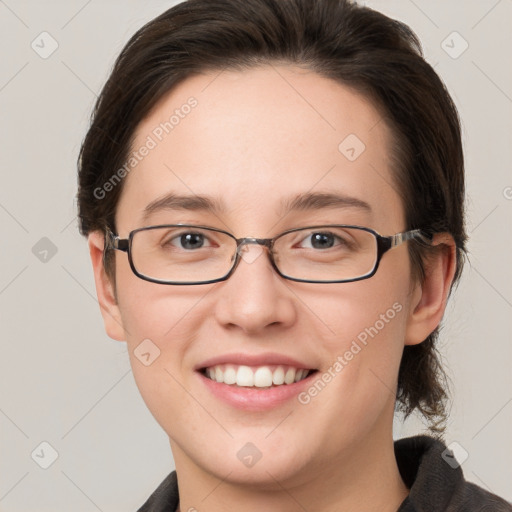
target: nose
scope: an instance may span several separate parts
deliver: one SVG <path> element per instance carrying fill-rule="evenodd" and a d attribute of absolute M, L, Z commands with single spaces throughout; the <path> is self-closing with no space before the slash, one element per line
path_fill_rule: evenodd
<path fill-rule="evenodd" d="M 239 245 L 238 251 L 240 255 L 238 264 L 227 281 L 218 283 L 215 316 L 219 322 L 225 326 L 236 326 L 247 333 L 256 333 L 272 325 L 289 326 L 296 320 L 296 310 L 292 294 L 284 283 L 284 278 L 278 275 L 271 263 L 269 257 L 269 246 L 267 241 L 263 239 L 244 239 L 244 243 Z"/>

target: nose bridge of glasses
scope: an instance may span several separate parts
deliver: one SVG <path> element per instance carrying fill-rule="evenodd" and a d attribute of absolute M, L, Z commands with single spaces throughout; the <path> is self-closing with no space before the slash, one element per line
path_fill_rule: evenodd
<path fill-rule="evenodd" d="M 255 244 L 264 247 L 271 249 L 272 239 L 259 238 L 251 237 L 243 237 L 245 238 L 240 238 L 236 240 L 237 244 L 237 252 L 241 252 L 245 245 Z"/>

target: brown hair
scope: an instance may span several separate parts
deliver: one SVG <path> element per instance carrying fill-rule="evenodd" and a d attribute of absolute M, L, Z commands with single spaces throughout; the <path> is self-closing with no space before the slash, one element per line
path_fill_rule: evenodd
<path fill-rule="evenodd" d="M 226 69 L 244 70 L 260 64 L 281 62 L 297 65 L 349 86 L 369 98 L 383 115 L 394 136 L 394 144 L 391 149 L 396 185 L 403 201 L 408 229 L 420 228 L 430 233 L 447 232 L 453 236 L 457 247 L 457 265 L 454 283 L 458 281 L 462 269 L 466 238 L 464 224 L 464 167 L 459 118 L 455 107 L 443 83 L 430 65 L 424 60 L 419 40 L 409 27 L 380 13 L 346 0 L 188 0 L 173 7 L 142 27 L 124 47 L 95 105 L 90 126 L 82 145 L 78 161 L 79 188 L 77 193 L 80 231 L 84 235 L 108 227 L 115 233 L 115 212 L 122 190 L 123 180 L 106 194 L 98 193 L 124 164 L 128 157 L 136 128 L 156 104 L 176 85 L 196 73 Z M 416 409 L 429 420 L 431 432 L 442 432 L 446 418 L 446 379 L 436 347 L 437 328 L 422 344 L 405 347 L 398 376 L 397 407 L 407 416 Z M 421 280 L 424 276 L 425 247 L 412 242 L 409 246 L 414 276 Z M 112 251 L 107 251 L 103 260 L 108 274 L 115 283 Z"/>

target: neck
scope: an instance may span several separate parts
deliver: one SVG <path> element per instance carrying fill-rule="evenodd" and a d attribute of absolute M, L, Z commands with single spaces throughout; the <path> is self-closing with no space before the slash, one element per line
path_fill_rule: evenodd
<path fill-rule="evenodd" d="M 176 445 L 172 444 L 178 477 L 180 501 L 178 512 L 205 508 L 210 512 L 220 512 L 226 510 L 228 505 L 236 508 L 238 512 L 259 512 L 263 510 L 278 510 L 282 512 L 295 512 L 299 510 L 314 510 L 318 512 L 361 512 L 379 510 L 379 512 L 396 512 L 409 492 L 400 476 L 394 453 L 392 434 L 386 431 L 386 436 L 378 436 L 373 432 L 364 439 L 358 440 L 356 448 L 347 450 L 337 458 L 310 463 L 300 474 L 280 481 L 274 478 L 270 485 L 232 482 L 228 480 L 229 476 L 222 480 L 205 471 L 192 462 Z"/>

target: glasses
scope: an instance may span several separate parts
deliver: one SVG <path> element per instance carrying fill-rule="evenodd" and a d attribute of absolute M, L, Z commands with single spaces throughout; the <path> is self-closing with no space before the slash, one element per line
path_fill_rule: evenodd
<path fill-rule="evenodd" d="M 382 256 L 391 249 L 409 240 L 417 240 L 430 245 L 433 237 L 418 229 L 408 231 L 389 236 L 382 236 L 370 228 L 350 225 L 324 225 L 299 228 L 288 230 L 271 239 L 262 239 L 249 237 L 237 238 L 229 232 L 210 227 L 186 224 L 174 224 L 145 227 L 133 230 L 125 240 L 107 230 L 106 250 L 115 249 L 127 253 L 131 268 L 135 275 L 144 280 L 156 283 L 174 285 L 195 285 L 225 281 L 232 275 L 241 259 L 252 262 L 248 253 L 242 254 L 244 246 L 254 243 L 267 248 L 270 261 L 274 269 L 281 277 L 294 281 L 312 283 L 336 283 L 351 282 L 370 278 L 376 273 Z"/>

